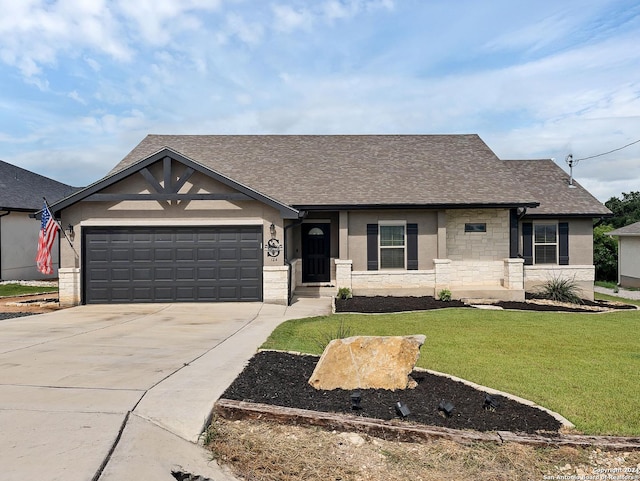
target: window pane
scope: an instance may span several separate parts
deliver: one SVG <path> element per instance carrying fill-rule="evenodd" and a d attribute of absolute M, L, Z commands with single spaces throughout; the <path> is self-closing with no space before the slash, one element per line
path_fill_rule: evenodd
<path fill-rule="evenodd" d="M 382 269 L 387 268 L 404 268 L 404 252 L 405 252 L 404 248 L 380 248 L 380 264 Z"/>
<path fill-rule="evenodd" d="M 535 224 L 535 243 L 556 243 L 556 224 Z"/>
<path fill-rule="evenodd" d="M 404 236 L 405 230 L 404 226 L 386 226 L 382 225 L 380 228 L 380 246 L 404 246 Z"/>
<path fill-rule="evenodd" d="M 554 264 L 557 262 L 556 255 L 556 245 L 536 245 L 535 248 L 535 264 Z"/>

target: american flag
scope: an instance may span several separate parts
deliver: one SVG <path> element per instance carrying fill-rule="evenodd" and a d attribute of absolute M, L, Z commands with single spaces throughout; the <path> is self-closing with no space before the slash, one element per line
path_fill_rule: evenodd
<path fill-rule="evenodd" d="M 41 227 L 39 235 L 38 250 L 36 260 L 38 270 L 44 274 L 53 274 L 51 252 L 59 226 L 57 222 L 54 219 L 45 201 L 42 213 L 42 218 Z"/>

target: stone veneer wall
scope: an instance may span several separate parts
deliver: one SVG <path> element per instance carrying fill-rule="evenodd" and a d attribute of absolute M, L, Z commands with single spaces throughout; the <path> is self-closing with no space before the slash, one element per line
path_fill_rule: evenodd
<path fill-rule="evenodd" d="M 570 265 L 566 266 L 556 265 L 533 265 L 531 266 L 524 266 L 525 290 L 528 292 L 533 292 L 542 285 L 551 280 L 556 278 L 567 279 L 574 281 L 582 291 L 582 297 L 591 300 L 595 297 L 593 288 L 595 277 L 595 266 L 591 265 Z"/>
<path fill-rule="evenodd" d="M 464 261 L 468 263 L 472 261 L 500 261 L 509 256 L 509 209 L 463 209 L 459 210 L 446 210 L 447 222 L 446 226 L 447 258 L 453 261 Z M 465 233 L 465 223 L 486 223 L 486 233 Z"/>
<path fill-rule="evenodd" d="M 452 261 L 451 265 L 450 280 L 451 285 L 459 286 L 480 286 L 501 285 L 504 277 L 504 260 L 494 261 L 470 260 L 468 261 Z"/>
<path fill-rule="evenodd" d="M 288 266 L 265 266 L 263 269 L 263 299 L 265 303 L 288 305 Z"/>
<path fill-rule="evenodd" d="M 357 295 L 433 295 L 435 286 L 435 270 L 413 270 L 411 271 L 355 271 L 351 273 L 351 280 L 353 293 Z"/>
<path fill-rule="evenodd" d="M 61 268 L 58 270 L 59 282 L 59 304 L 66 307 L 79 305 L 81 301 L 80 290 L 80 268 Z"/>

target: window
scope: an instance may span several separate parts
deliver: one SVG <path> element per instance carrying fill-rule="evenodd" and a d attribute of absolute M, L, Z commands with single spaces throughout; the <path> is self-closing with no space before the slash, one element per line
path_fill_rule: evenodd
<path fill-rule="evenodd" d="M 486 231 L 486 223 L 465 223 L 465 233 L 485 233 Z"/>
<path fill-rule="evenodd" d="M 558 263 L 557 253 L 558 249 L 557 224 L 534 224 L 534 260 L 535 264 L 554 264 Z"/>
<path fill-rule="evenodd" d="M 405 224 L 393 223 L 395 224 L 379 224 L 379 260 L 381 269 L 404 269 L 406 256 L 405 231 Z"/>

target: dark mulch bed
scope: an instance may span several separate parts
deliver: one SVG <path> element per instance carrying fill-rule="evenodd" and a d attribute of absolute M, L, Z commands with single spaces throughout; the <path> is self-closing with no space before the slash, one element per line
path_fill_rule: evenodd
<path fill-rule="evenodd" d="M 349 299 L 335 299 L 336 312 L 378 313 L 385 313 L 428 310 L 452 307 L 470 307 L 459 300 L 441 301 L 431 296 L 411 297 L 375 296 L 369 297 L 355 296 Z M 494 305 L 507 309 L 520 310 L 566 312 L 599 312 L 584 308 L 588 306 L 612 308 L 612 304 L 606 301 L 595 301 L 583 300 L 583 304 L 572 306 L 542 304 L 527 302 L 495 301 Z M 615 309 L 636 309 L 633 305 L 616 304 Z"/>
<path fill-rule="evenodd" d="M 21 317 L 28 316 L 36 314 L 37 313 L 23 312 L 5 312 L 7 313 L 0 312 L 0 321 L 3 320 L 11 319 Z"/>
<path fill-rule="evenodd" d="M 315 356 L 300 355 L 269 351 L 262 351 L 255 355 L 244 370 L 224 393 L 222 398 L 324 412 L 344 413 L 385 420 L 399 419 L 394 407 L 398 401 L 404 403 L 410 411 L 407 421 L 421 424 L 459 429 L 468 429 L 480 431 L 506 431 L 532 433 L 537 432 L 557 432 L 561 426 L 557 420 L 542 410 L 530 407 L 501 396 L 494 397 L 501 404 L 494 410 L 484 409 L 485 393 L 459 382 L 417 370 L 411 375 L 419 385 L 414 389 L 393 391 L 378 389 L 362 390 L 361 410 L 352 411 L 349 391 L 339 389 L 328 391 L 314 389 L 307 383 L 319 358 Z M 437 408 L 443 399 L 454 404 L 454 411 L 450 417 L 444 416 Z"/>

